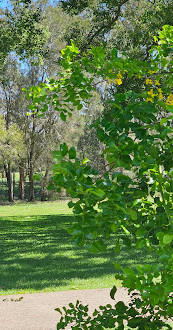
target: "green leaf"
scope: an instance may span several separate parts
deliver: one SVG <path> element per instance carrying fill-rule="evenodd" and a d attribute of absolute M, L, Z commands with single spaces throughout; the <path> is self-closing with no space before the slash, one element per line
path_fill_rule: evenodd
<path fill-rule="evenodd" d="M 64 143 L 60 145 L 60 151 L 62 156 L 66 156 L 68 152 L 68 148 L 66 143 Z"/>
<path fill-rule="evenodd" d="M 71 147 L 69 150 L 69 159 L 75 159 L 76 157 L 76 151 L 74 147 Z"/>
<path fill-rule="evenodd" d="M 96 231 L 92 231 L 92 232 L 86 234 L 85 237 L 92 240 L 98 237 L 98 233 Z"/>
<path fill-rule="evenodd" d="M 68 228 L 67 230 L 69 234 L 73 236 L 77 236 L 82 234 L 82 230 L 77 228 Z"/>
<path fill-rule="evenodd" d="M 93 194 L 101 198 L 103 198 L 105 194 L 105 193 L 102 189 L 98 188 L 100 189 L 92 190 L 92 192 Z"/>
<path fill-rule="evenodd" d="M 162 118 L 160 122 L 160 125 L 162 125 L 168 121 L 168 118 Z"/>
<path fill-rule="evenodd" d="M 114 301 L 114 297 L 117 290 L 116 286 L 113 286 L 113 287 L 110 292 L 110 296 Z"/>
<path fill-rule="evenodd" d="M 115 305 L 117 311 L 122 314 L 126 312 L 127 308 L 127 306 L 125 306 L 124 302 L 120 301 Z"/>
<path fill-rule="evenodd" d="M 32 177 L 33 180 L 38 181 L 41 179 L 40 174 L 34 174 Z"/>
<path fill-rule="evenodd" d="M 46 188 L 46 189 L 52 191 L 50 190 L 55 190 L 55 186 L 51 183 L 49 183 L 49 184 Z"/>
<path fill-rule="evenodd" d="M 131 216 L 132 220 L 137 220 L 137 213 L 132 209 L 128 208 L 127 210 L 127 214 L 129 214 Z"/>
<path fill-rule="evenodd" d="M 55 311 L 59 312 L 62 316 L 62 313 L 60 309 L 61 308 L 56 308 Z"/>
<path fill-rule="evenodd" d="M 118 228 L 114 222 L 111 226 L 111 230 L 114 232 L 117 232 Z"/>
<path fill-rule="evenodd" d="M 123 268 L 124 275 L 125 273 L 126 277 L 132 279 L 130 278 L 135 279 L 136 279 L 136 276 L 134 271 L 130 268 L 125 268 L 124 270 Z"/>
<path fill-rule="evenodd" d="M 83 163 L 84 165 L 89 162 L 91 161 L 87 158 L 86 157 L 83 161 Z"/>
<path fill-rule="evenodd" d="M 168 316 L 172 317 L 173 315 L 173 304 L 172 304 L 168 306 L 167 310 Z"/>
<path fill-rule="evenodd" d="M 68 204 L 69 208 L 72 208 L 75 204 L 75 202 L 74 204 L 71 200 Z"/>
<path fill-rule="evenodd" d="M 81 204 L 76 203 L 74 206 L 74 214 L 80 214 L 84 211 L 83 210 L 80 205 Z"/>
<path fill-rule="evenodd" d="M 166 109 L 170 112 L 173 113 L 173 105 L 167 105 Z"/>
<path fill-rule="evenodd" d="M 131 328 L 137 328 L 137 326 L 143 325 L 144 321 L 142 317 L 138 318 L 140 317 L 136 318 L 132 318 L 132 319 L 128 321 L 128 326 Z"/>
<path fill-rule="evenodd" d="M 60 116 L 61 120 L 65 122 L 67 117 L 62 111 L 60 114 Z"/>
<path fill-rule="evenodd" d="M 47 95 L 46 92 L 46 88 L 44 86 L 41 90 L 41 95 L 43 96 Z"/>
<path fill-rule="evenodd" d="M 82 103 L 81 105 L 80 103 L 77 107 L 77 110 L 81 110 L 83 107 Z"/>
<path fill-rule="evenodd" d="M 130 235 L 130 232 L 126 229 L 128 228 L 125 228 L 122 224 L 121 226 L 124 231 L 126 235 Z"/>
<path fill-rule="evenodd" d="M 114 58 L 117 58 L 118 54 L 118 52 L 116 48 L 113 48 L 111 52 L 111 56 Z"/>
<path fill-rule="evenodd" d="M 170 244 L 173 239 L 173 234 L 167 234 L 163 236 L 163 244 L 168 245 L 166 244 Z"/>
<path fill-rule="evenodd" d="M 63 158 L 63 157 L 60 151 L 53 151 L 52 154 L 55 161 L 60 162 Z"/>
<path fill-rule="evenodd" d="M 85 246 L 89 251 L 93 253 L 104 252 L 106 251 L 106 246 L 102 241 L 96 240 L 98 241 L 95 241 L 91 243 L 92 242 L 87 242 L 85 245 Z"/>

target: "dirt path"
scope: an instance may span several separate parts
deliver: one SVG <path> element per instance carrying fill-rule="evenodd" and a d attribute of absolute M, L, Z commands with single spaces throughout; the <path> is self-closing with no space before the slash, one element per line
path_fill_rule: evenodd
<path fill-rule="evenodd" d="M 60 292 L 40 293 L 24 294 L 20 295 L 0 296 L 0 330 L 56 330 L 56 325 L 59 318 L 59 313 L 54 310 L 58 307 L 67 306 L 71 302 L 75 303 L 77 299 L 81 301 L 84 305 L 88 304 L 91 312 L 92 311 L 101 305 L 105 305 L 109 303 L 113 305 L 120 300 L 127 302 L 128 300 L 127 291 L 123 288 L 118 288 L 117 292 L 115 296 L 115 302 L 109 297 L 110 289 L 97 289 L 87 290 L 65 291 Z M 19 297 L 23 297 L 23 299 L 19 301 Z"/>

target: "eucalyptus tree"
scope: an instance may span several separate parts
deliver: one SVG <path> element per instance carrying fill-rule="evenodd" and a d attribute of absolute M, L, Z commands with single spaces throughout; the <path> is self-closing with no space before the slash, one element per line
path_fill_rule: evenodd
<path fill-rule="evenodd" d="M 1 9 L 1 20 L 0 22 L 2 27 L 0 37 L 3 42 L 3 47 L 0 51 L 2 55 L 1 68 L 1 87 L 3 106 L 1 111 L 5 111 L 6 127 L 8 129 L 12 122 L 21 123 L 21 119 L 17 122 L 17 119 L 22 115 L 23 107 L 20 102 L 21 94 L 21 81 L 24 81 L 24 78 L 28 60 L 31 65 L 31 78 L 30 83 L 32 84 L 36 83 L 35 76 L 35 66 L 42 62 L 45 41 L 47 40 L 47 29 L 41 24 L 43 17 L 42 5 L 33 1 L 26 1 L 12 0 L 10 8 Z M 21 160 L 20 170 L 22 171 L 20 186 L 21 196 L 23 199 L 24 191 L 23 161 Z M 8 165 L 8 172 L 10 172 L 11 165 L 9 160 Z M 32 179 L 30 175 L 30 186 L 32 186 Z M 32 159 L 32 151 L 31 151 L 29 159 Z M 34 130 L 34 123 L 32 126 L 32 130 Z M 16 105 L 21 108 L 16 109 Z M 15 113 L 20 114 L 15 117 Z M 26 115 L 26 106 L 25 108 L 25 117 Z M 23 128 L 23 124 L 19 127 Z"/>
<path fill-rule="evenodd" d="M 13 184 L 11 170 L 12 167 L 16 168 L 17 167 L 19 162 L 22 157 L 25 157 L 25 152 L 26 152 L 24 143 L 23 132 L 14 124 L 9 124 L 7 129 L 6 122 L 1 115 L 0 120 L 1 131 L 0 140 L 0 163 L 3 165 L 5 172 L 7 180 L 8 190 L 8 198 L 9 202 L 13 202 L 14 201 L 14 197 Z"/>

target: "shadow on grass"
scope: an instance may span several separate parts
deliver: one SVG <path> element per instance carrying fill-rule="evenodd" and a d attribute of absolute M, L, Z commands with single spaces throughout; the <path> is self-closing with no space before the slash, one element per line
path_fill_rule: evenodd
<path fill-rule="evenodd" d="M 108 275 L 115 274 L 115 270 L 113 266 L 113 262 L 121 262 L 125 267 L 130 263 L 146 263 L 146 255 L 140 252 L 131 250 L 131 253 L 127 248 L 123 247 L 121 254 L 117 257 L 114 252 L 113 245 L 115 240 L 112 236 L 108 252 L 95 255 L 89 253 L 85 250 L 74 246 L 70 243 L 70 236 L 65 229 L 69 227 L 73 220 L 73 216 L 55 215 L 41 216 L 17 217 L 0 217 L 0 284 L 0 288 L 5 292 L 8 290 L 31 290 L 40 291 L 50 287 L 60 287 L 65 286 L 71 282 L 73 278 L 84 279 L 93 279 Z"/>

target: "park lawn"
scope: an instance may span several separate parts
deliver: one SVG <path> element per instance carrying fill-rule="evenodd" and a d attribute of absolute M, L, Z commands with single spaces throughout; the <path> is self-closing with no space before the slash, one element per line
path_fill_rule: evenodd
<path fill-rule="evenodd" d="M 67 201 L 61 201 L 57 202 L 27 203 L 19 203 L 14 205 L 0 206 L 0 294 L 19 294 L 24 293 L 45 291 L 43 292 L 55 291 L 100 288 L 107 288 L 115 285 L 120 286 L 120 282 L 115 279 L 116 274 L 113 264 L 115 262 L 120 262 L 123 266 L 127 266 L 132 263 L 149 263 L 153 261 L 153 257 L 139 251 L 129 250 L 123 246 L 120 255 L 116 255 L 114 249 L 115 237 L 112 237 L 109 241 L 108 251 L 97 255 L 89 253 L 84 249 L 73 246 L 70 241 L 70 236 L 66 230 L 74 220 L 71 210 L 67 205 Z"/>

